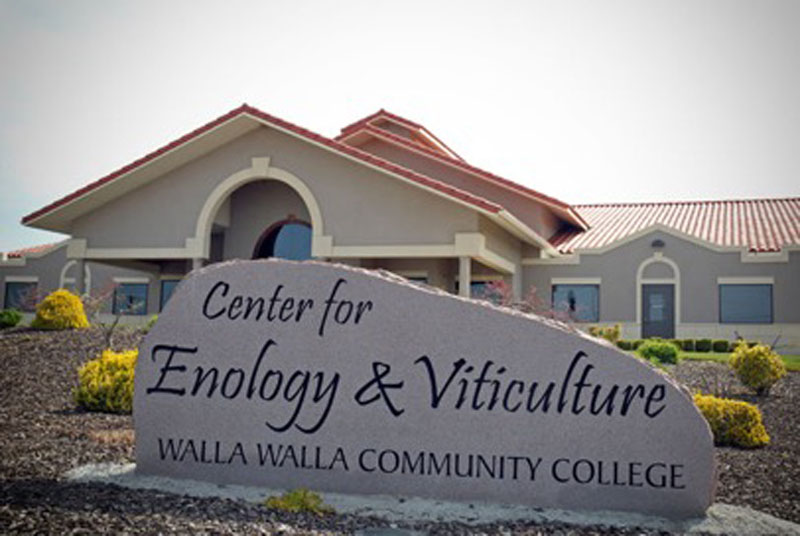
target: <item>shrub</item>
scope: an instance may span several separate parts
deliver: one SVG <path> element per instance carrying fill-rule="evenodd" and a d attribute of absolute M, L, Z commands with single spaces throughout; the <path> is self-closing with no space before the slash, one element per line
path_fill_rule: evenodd
<path fill-rule="evenodd" d="M 632 348 L 633 350 L 637 350 L 644 342 L 645 341 L 641 339 L 637 339 L 637 340 L 632 341 Z"/>
<path fill-rule="evenodd" d="M 721 446 L 734 446 L 746 448 L 754 448 L 768 444 L 770 439 L 762 422 L 762 415 L 756 406 L 745 402 L 719 398 L 709 395 L 695 394 L 694 399 L 695 403 L 709 424 L 713 434 L 715 444 Z"/>
<path fill-rule="evenodd" d="M 731 356 L 730 363 L 740 381 L 758 395 L 766 395 L 775 383 L 786 374 L 786 368 L 780 357 L 766 345 L 758 345 L 751 347 L 746 344 L 739 344 Z"/>
<path fill-rule="evenodd" d="M 654 360 L 661 364 L 677 364 L 679 355 L 679 351 L 678 347 L 671 343 L 666 341 L 652 340 L 647 340 L 637 349 L 637 353 L 644 358 L 652 361 Z"/>
<path fill-rule="evenodd" d="M 589 333 L 593 336 L 605 339 L 613 344 L 616 344 L 620 337 L 621 331 L 621 326 L 617 324 L 613 326 L 595 326 L 589 327 Z"/>
<path fill-rule="evenodd" d="M 633 350 L 633 341 L 622 339 L 624 340 L 621 340 L 617 341 L 617 345 L 620 349 L 625 351 L 629 351 Z"/>
<path fill-rule="evenodd" d="M 73 393 L 75 402 L 81 407 L 88 410 L 115 413 L 131 413 L 132 409 L 134 382 L 134 371 L 137 358 L 138 350 L 130 350 L 118 353 L 105 349 L 100 357 L 87 362 L 78 370 L 79 384 Z"/>
<path fill-rule="evenodd" d="M 268 508 L 295 513 L 306 512 L 321 515 L 333 514 L 336 511 L 330 506 L 325 504 L 319 494 L 304 488 L 299 488 L 288 492 L 280 496 L 271 496 L 265 500 L 265 504 Z"/>
<path fill-rule="evenodd" d="M 0 311 L 0 329 L 17 326 L 22 319 L 21 313 L 14 309 L 9 309 L 7 310 Z"/>
<path fill-rule="evenodd" d="M 143 330 L 143 331 L 146 335 L 155 325 L 158 319 L 158 314 L 154 314 L 148 321 L 145 326 Z"/>
<path fill-rule="evenodd" d="M 90 327 L 85 313 L 83 305 L 79 297 L 64 289 L 58 289 L 47 296 L 36 308 L 36 316 L 31 324 L 33 328 L 53 330 Z"/>
<path fill-rule="evenodd" d="M 693 339 L 685 339 L 681 341 L 681 346 L 682 350 L 687 352 L 691 352 L 695 351 L 695 340 Z"/>
<path fill-rule="evenodd" d="M 712 343 L 711 339 L 697 339 L 695 342 L 695 350 L 698 352 L 710 352 L 712 348 Z"/>
<path fill-rule="evenodd" d="M 713 352 L 722 353 L 726 353 L 730 351 L 730 343 L 726 340 L 714 340 L 712 343 L 712 348 Z"/>

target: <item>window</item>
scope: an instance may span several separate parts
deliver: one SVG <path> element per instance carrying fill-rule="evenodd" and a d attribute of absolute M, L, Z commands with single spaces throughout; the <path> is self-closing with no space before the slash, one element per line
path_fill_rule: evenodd
<path fill-rule="evenodd" d="M 19 282 L 17 281 L 13 282 L 9 281 L 5 283 L 5 290 L 4 309 L 14 309 L 25 312 L 34 312 L 37 299 L 37 283 L 32 281 Z"/>
<path fill-rule="evenodd" d="M 470 283 L 470 297 L 473 299 L 484 300 L 499 305 L 503 302 L 503 294 L 500 288 L 504 285 L 501 279 L 482 279 L 480 280 L 472 280 Z M 455 293 L 459 295 L 460 289 L 459 280 L 455 280 Z"/>
<path fill-rule="evenodd" d="M 161 280 L 160 308 L 160 311 L 163 311 L 164 307 L 171 297 L 181 280 L 176 279 Z"/>
<path fill-rule="evenodd" d="M 599 285 L 587 284 L 557 284 L 552 286 L 552 306 L 555 311 L 567 312 L 573 320 L 580 322 L 599 322 Z"/>
<path fill-rule="evenodd" d="M 292 260 L 306 260 L 311 258 L 312 228 L 306 223 L 290 219 L 275 225 L 265 232 L 256 247 L 253 258 L 262 258 L 277 257 Z"/>
<path fill-rule="evenodd" d="M 112 310 L 113 314 L 134 315 L 145 315 L 147 312 L 147 305 L 148 283 L 120 283 L 115 289 Z"/>
<path fill-rule="evenodd" d="M 772 284 L 767 284 L 719 284 L 720 318 L 720 323 L 772 323 Z"/>

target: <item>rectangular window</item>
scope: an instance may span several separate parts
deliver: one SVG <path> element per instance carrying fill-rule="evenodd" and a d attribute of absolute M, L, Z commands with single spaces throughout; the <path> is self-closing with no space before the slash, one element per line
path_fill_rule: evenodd
<path fill-rule="evenodd" d="M 24 312 L 31 312 L 35 311 L 37 296 L 38 286 L 36 282 L 9 282 L 5 283 L 5 290 L 4 309 L 14 309 Z"/>
<path fill-rule="evenodd" d="M 147 305 L 148 283 L 119 283 L 115 289 L 112 310 L 113 314 L 134 315 L 145 315 L 147 312 Z"/>
<path fill-rule="evenodd" d="M 772 284 L 767 284 L 719 284 L 720 323 L 761 323 L 765 324 L 773 322 Z"/>
<path fill-rule="evenodd" d="M 568 313 L 571 319 L 578 322 L 599 322 L 599 285 L 589 284 L 556 284 L 552 286 L 552 306 L 554 310 Z"/>
<path fill-rule="evenodd" d="M 178 279 L 170 280 L 162 280 L 161 283 L 160 308 L 160 311 L 163 311 L 164 307 L 171 297 L 181 280 Z"/>

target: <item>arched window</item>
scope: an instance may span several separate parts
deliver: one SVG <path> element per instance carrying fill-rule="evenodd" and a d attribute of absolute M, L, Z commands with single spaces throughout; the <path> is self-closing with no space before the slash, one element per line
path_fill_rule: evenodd
<path fill-rule="evenodd" d="M 263 233 L 257 244 L 253 255 L 253 259 L 275 257 L 293 260 L 306 260 L 311 258 L 312 229 L 308 223 L 289 218 L 273 225 Z"/>

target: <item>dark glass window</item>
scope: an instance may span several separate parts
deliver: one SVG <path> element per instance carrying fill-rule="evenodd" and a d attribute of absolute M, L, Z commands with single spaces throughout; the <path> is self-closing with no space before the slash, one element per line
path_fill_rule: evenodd
<path fill-rule="evenodd" d="M 719 286 L 720 308 L 720 323 L 773 323 L 772 304 L 772 284 L 724 284 Z"/>
<path fill-rule="evenodd" d="M 30 312 L 35 310 L 37 294 L 37 282 L 6 282 L 5 289 L 4 309 L 15 309 L 19 311 Z"/>
<path fill-rule="evenodd" d="M 588 284 L 559 284 L 552 287 L 552 306 L 554 310 L 568 313 L 573 320 L 580 322 L 599 322 L 599 286 Z"/>
<path fill-rule="evenodd" d="M 253 258 L 262 258 L 275 257 L 293 260 L 306 260 L 311 258 L 312 231 L 310 226 L 301 222 L 288 222 L 274 228 L 262 239 Z"/>
<path fill-rule="evenodd" d="M 169 300 L 180 282 L 180 280 L 161 280 L 160 310 L 163 310 L 166 304 Z"/>
<path fill-rule="evenodd" d="M 120 283 L 115 289 L 112 310 L 113 314 L 134 315 L 145 315 L 147 312 L 147 303 L 148 285 L 145 283 Z"/>

